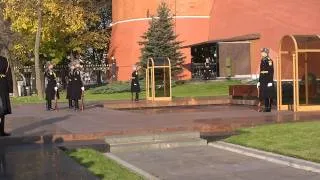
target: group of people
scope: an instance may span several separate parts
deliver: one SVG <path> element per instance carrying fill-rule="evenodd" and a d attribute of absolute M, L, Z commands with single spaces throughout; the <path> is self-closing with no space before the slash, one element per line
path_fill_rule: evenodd
<path fill-rule="evenodd" d="M 273 81 L 274 73 L 274 65 L 272 60 L 269 56 L 269 49 L 263 48 L 261 51 L 261 55 L 262 57 L 260 65 L 260 73 L 259 80 L 257 84 L 259 95 L 259 102 L 264 101 L 265 107 L 264 112 L 271 112 L 272 99 L 274 98 L 274 85 Z M 5 115 L 11 114 L 10 93 L 13 93 L 13 84 L 11 70 L 10 65 L 8 61 L 4 56 L 0 56 L 0 116 L 1 120 L 0 127 L 0 136 L 9 136 L 10 134 L 5 132 L 4 128 L 5 124 Z M 69 108 L 79 110 L 79 100 L 83 98 L 84 91 L 84 87 L 81 76 L 81 66 L 79 61 L 75 60 L 69 64 L 69 72 L 67 78 L 67 97 L 66 97 L 69 101 Z M 52 101 L 59 99 L 59 84 L 57 81 L 57 77 L 53 69 L 54 67 L 53 63 L 49 62 L 46 65 L 45 75 L 46 81 L 46 87 L 45 91 L 46 95 L 46 110 L 53 110 L 57 108 L 57 103 L 55 107 L 56 108 L 52 108 Z M 140 88 L 138 72 L 138 67 L 135 66 L 132 73 L 131 79 L 131 83 L 132 101 L 139 101 L 139 94 L 141 90 Z"/>
<path fill-rule="evenodd" d="M 80 109 L 79 104 L 79 100 L 83 99 L 84 91 L 84 87 L 81 76 L 81 66 L 80 61 L 75 60 L 69 63 L 69 72 L 66 78 L 67 78 L 67 90 L 66 97 L 68 100 L 69 104 L 69 108 L 72 109 L 78 110 Z M 49 111 L 58 109 L 57 108 L 57 101 L 60 97 L 59 96 L 59 83 L 57 82 L 57 78 L 55 73 L 53 70 L 54 65 L 50 62 L 47 62 L 45 73 L 46 85 L 45 93 L 46 95 L 46 109 Z M 55 100 L 56 104 L 55 103 L 55 108 L 52 108 L 52 101 Z"/>

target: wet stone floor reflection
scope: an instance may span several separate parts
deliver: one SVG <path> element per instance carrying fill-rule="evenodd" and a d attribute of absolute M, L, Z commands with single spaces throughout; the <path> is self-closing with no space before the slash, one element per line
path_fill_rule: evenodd
<path fill-rule="evenodd" d="M 49 145 L 21 145 L 17 146 L 8 146 L 0 148 L 0 180 L 66 180 L 93 180 L 97 178 L 91 174 L 84 168 L 68 157 L 64 152 L 60 150 L 56 147 Z"/>

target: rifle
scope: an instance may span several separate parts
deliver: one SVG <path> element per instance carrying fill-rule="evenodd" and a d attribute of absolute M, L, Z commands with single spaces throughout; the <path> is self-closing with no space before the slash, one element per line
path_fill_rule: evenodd
<path fill-rule="evenodd" d="M 81 111 L 84 111 L 84 91 L 82 91 L 81 100 Z"/>
<path fill-rule="evenodd" d="M 58 89 L 55 94 L 55 110 L 58 111 Z"/>

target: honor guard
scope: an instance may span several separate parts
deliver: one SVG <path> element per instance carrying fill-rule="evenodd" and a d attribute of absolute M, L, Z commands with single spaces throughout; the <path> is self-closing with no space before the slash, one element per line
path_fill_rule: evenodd
<path fill-rule="evenodd" d="M 0 127 L 0 136 L 9 136 L 10 134 L 5 132 L 4 130 L 5 126 L 5 116 L 9 114 L 11 114 L 11 107 L 9 95 L 11 93 L 13 93 L 13 84 L 11 70 L 9 63 L 5 57 L 1 56 L 0 57 L 0 116 L 1 120 Z"/>
<path fill-rule="evenodd" d="M 46 95 L 46 108 L 48 111 L 52 110 L 54 110 L 58 107 L 56 107 L 53 109 L 52 106 L 52 100 L 56 100 L 56 104 L 57 103 L 57 99 L 59 99 L 59 97 L 58 86 L 55 72 L 53 71 L 53 67 L 54 67 L 53 63 L 52 63 L 48 61 L 46 65 L 45 75 L 46 85 L 45 93 Z M 55 105 L 57 106 L 57 104 Z"/>
<path fill-rule="evenodd" d="M 269 56 L 269 49 L 265 48 L 261 49 L 261 55 L 262 57 L 260 66 L 260 70 L 259 83 L 258 81 L 257 86 L 259 89 L 259 99 L 260 101 L 264 101 L 265 105 L 265 109 L 264 112 L 271 112 L 271 109 L 272 99 L 274 95 L 274 87 L 273 83 L 274 71 L 274 65 L 272 60 Z"/>
<path fill-rule="evenodd" d="M 139 94 L 141 90 L 140 87 L 139 81 L 138 68 L 135 66 L 134 65 L 132 74 L 131 79 L 131 86 L 132 100 L 133 102 L 134 92 L 135 94 L 135 101 L 139 101 Z"/>
<path fill-rule="evenodd" d="M 204 73 L 204 80 L 209 80 L 210 78 L 211 72 L 210 59 L 208 58 L 206 58 L 204 65 L 205 68 Z"/>
<path fill-rule="evenodd" d="M 73 104 L 72 97 L 71 99 L 72 90 L 73 84 L 72 86 L 73 78 L 73 72 L 75 68 L 74 62 L 70 62 L 69 65 L 69 71 L 67 77 L 66 76 L 67 80 L 66 79 L 67 83 L 67 88 L 66 99 L 68 99 L 69 107 L 69 109 L 72 109 L 74 107 Z"/>
<path fill-rule="evenodd" d="M 74 69 L 72 75 L 72 79 L 71 98 L 74 102 L 74 106 L 75 110 L 79 110 L 79 100 L 81 99 L 85 89 L 84 88 L 81 76 L 81 66 L 79 61 L 75 61 L 74 66 L 75 64 Z"/>

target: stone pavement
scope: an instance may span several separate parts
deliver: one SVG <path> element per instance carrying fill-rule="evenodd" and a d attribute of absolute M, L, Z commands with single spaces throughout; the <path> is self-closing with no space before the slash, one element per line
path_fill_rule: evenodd
<path fill-rule="evenodd" d="M 105 136 L 119 134 L 142 134 L 169 131 L 195 131 L 219 133 L 233 131 L 240 127 L 248 127 L 261 124 L 291 121 L 316 120 L 320 120 L 320 113 L 302 113 L 282 112 L 262 113 L 256 112 L 254 108 L 250 106 L 233 106 L 227 105 L 178 107 L 138 110 L 131 110 L 122 111 L 109 109 L 93 104 L 82 112 L 77 113 L 66 108 L 66 104 L 59 104 L 60 109 L 58 112 L 54 111 L 49 112 L 44 110 L 43 104 L 37 104 L 33 105 L 22 105 L 13 107 L 13 114 L 7 117 L 6 126 L 7 130 L 12 133 L 13 137 L 21 137 L 46 136 L 53 141 L 60 138 L 61 141 L 101 139 Z"/>
<path fill-rule="evenodd" d="M 94 180 L 99 179 L 90 173 L 83 167 L 78 164 L 73 160 L 69 158 L 66 154 L 57 148 L 52 146 L 34 145 L 26 145 L 22 146 L 9 146 L 0 148 L 0 180 L 67 180 Z"/>
<path fill-rule="evenodd" d="M 128 153 L 116 153 L 115 155 L 121 159 L 161 179 L 172 180 L 209 180 L 213 179 L 226 180 L 304 180 L 302 179 L 311 180 L 316 180 L 320 179 L 320 175 L 318 174 L 292 168 L 245 156 L 207 146 L 200 146 L 198 147 L 187 147 L 163 150 L 148 151 Z"/>

